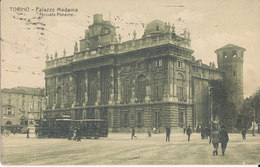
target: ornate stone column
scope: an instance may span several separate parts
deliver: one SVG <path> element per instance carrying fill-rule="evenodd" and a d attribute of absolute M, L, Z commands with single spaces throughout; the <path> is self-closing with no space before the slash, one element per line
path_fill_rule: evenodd
<path fill-rule="evenodd" d="M 101 109 L 97 108 L 95 110 L 95 119 L 100 119 L 100 110 Z"/>
<path fill-rule="evenodd" d="M 134 87 L 135 83 L 135 79 L 133 79 L 132 82 L 131 86 L 132 84 L 132 92 L 131 103 L 135 103 L 135 97 L 136 99 L 135 94 L 135 85 Z"/>
<path fill-rule="evenodd" d="M 118 86 L 118 97 L 117 102 L 120 103 L 121 101 L 121 91 L 122 87 L 121 83 L 120 74 L 121 69 L 119 66 L 118 71 L 117 77 L 119 78 L 117 78 Z"/>
<path fill-rule="evenodd" d="M 88 101 L 88 71 L 86 71 L 85 74 L 85 102 L 87 105 Z"/>
<path fill-rule="evenodd" d="M 110 86 L 110 92 L 109 90 L 110 94 L 109 104 L 114 104 L 115 102 L 114 95 L 115 97 L 114 92 L 114 67 L 112 67 L 111 70 L 110 84 L 111 88 Z"/>
<path fill-rule="evenodd" d="M 98 69 L 97 72 L 97 99 L 95 105 L 99 105 L 99 103 L 101 99 L 101 95 L 100 84 L 101 80 L 100 75 L 100 69 Z"/>

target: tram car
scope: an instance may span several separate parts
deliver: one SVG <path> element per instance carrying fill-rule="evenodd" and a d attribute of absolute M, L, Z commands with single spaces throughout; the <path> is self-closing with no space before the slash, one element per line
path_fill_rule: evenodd
<path fill-rule="evenodd" d="M 108 135 L 108 125 L 107 121 L 100 119 L 87 119 L 81 120 L 61 119 L 49 119 L 47 120 L 45 119 L 41 121 L 40 122 L 38 126 L 36 126 L 35 134 L 36 133 L 38 137 L 59 138 L 68 138 L 75 130 L 79 130 L 81 134 L 81 138 L 89 138 L 87 139 L 93 138 L 97 139 L 100 137 L 107 137 Z"/>

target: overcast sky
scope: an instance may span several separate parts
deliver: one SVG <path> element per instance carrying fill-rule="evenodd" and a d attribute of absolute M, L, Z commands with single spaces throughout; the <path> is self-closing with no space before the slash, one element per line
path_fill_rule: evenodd
<path fill-rule="evenodd" d="M 44 87 L 44 74 L 42 71 L 45 67 L 45 58 L 46 54 L 54 54 L 56 50 L 61 58 L 65 47 L 67 56 L 73 54 L 74 43 L 84 37 L 84 31 L 93 22 L 93 14 L 102 13 L 105 20 L 110 20 L 117 28 L 117 34 L 121 34 L 124 40 L 129 40 L 133 38 L 133 31 L 136 30 L 138 39 L 142 36 L 144 29 L 143 24 L 146 25 L 153 20 L 158 19 L 175 25 L 177 33 L 181 33 L 186 26 L 191 32 L 192 47 L 196 59 L 202 59 L 204 63 L 214 62 L 217 64 L 216 59 L 215 50 L 227 44 L 231 43 L 245 48 L 244 61 L 244 96 L 247 97 L 251 95 L 260 87 L 260 65 L 259 61 L 260 35 L 260 0 L 182 0 L 180 1 L 174 0 L 96 0 L 14 0 L 6 0 L 1 3 L 1 46 L 1 84 L 2 88 L 7 88 L 19 86 Z M 51 8 L 77 8 L 79 12 L 75 12 L 73 17 L 67 16 L 48 16 L 38 19 L 33 17 L 38 17 L 35 11 L 36 7 Z M 14 7 L 30 7 L 30 12 L 13 12 Z M 39 25 L 26 24 L 30 18 L 31 22 L 40 22 L 46 25 Z M 44 30 L 36 29 L 38 28 L 44 28 Z"/>

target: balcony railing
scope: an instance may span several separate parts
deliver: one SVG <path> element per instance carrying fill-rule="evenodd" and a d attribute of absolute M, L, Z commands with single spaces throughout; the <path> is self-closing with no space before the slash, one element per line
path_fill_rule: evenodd
<path fill-rule="evenodd" d="M 151 37 L 147 37 L 139 39 L 133 40 L 128 41 L 120 43 L 113 43 L 109 45 L 105 46 L 99 47 L 93 50 L 87 50 L 80 52 L 74 53 L 74 55 L 66 57 L 58 58 L 52 60 L 46 61 L 46 69 L 69 64 L 72 62 L 80 61 L 81 60 L 90 59 L 95 57 L 107 55 L 112 54 L 118 54 L 127 52 L 139 49 L 141 49 L 155 46 L 169 43 L 182 47 L 190 49 L 190 39 L 185 38 L 175 35 L 168 33 L 169 34 L 164 34 L 159 36 Z"/>

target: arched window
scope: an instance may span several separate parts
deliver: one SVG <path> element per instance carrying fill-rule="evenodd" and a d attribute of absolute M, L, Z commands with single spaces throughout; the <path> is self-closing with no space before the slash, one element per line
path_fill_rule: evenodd
<path fill-rule="evenodd" d="M 161 74 L 157 74 L 155 78 L 152 82 L 152 100 L 159 101 L 161 101 L 163 96 L 163 88 L 164 90 L 163 78 Z"/>
<path fill-rule="evenodd" d="M 49 93 L 48 98 L 49 96 L 48 100 L 49 98 L 49 107 L 52 107 L 53 105 L 53 89 L 51 89 L 50 88 Z"/>
<path fill-rule="evenodd" d="M 101 99 L 104 104 L 107 104 L 110 98 L 110 78 L 109 80 L 110 76 L 110 71 L 107 69 L 103 69 L 101 72 Z"/>
<path fill-rule="evenodd" d="M 137 84 L 136 97 L 139 102 L 144 102 L 146 94 L 146 90 L 145 79 L 144 75 L 140 75 L 137 79 Z"/>
<path fill-rule="evenodd" d="M 131 79 L 127 78 L 124 80 L 123 89 L 123 93 L 122 91 L 123 95 L 123 99 L 124 103 L 128 104 L 129 102 L 130 104 L 132 94 L 132 90 L 130 82 L 130 80 Z"/>
<path fill-rule="evenodd" d="M 69 88 L 68 95 L 68 105 L 70 106 L 73 102 L 73 97 L 74 91 L 73 86 L 69 86 L 68 90 Z"/>
<path fill-rule="evenodd" d="M 12 122 L 10 121 L 8 121 L 4 124 L 7 125 L 12 125 Z"/>
<path fill-rule="evenodd" d="M 235 57 L 233 58 L 237 57 L 237 53 L 234 49 L 232 52 L 232 57 Z"/>
<path fill-rule="evenodd" d="M 159 24 L 156 24 L 156 31 L 159 31 Z"/>
<path fill-rule="evenodd" d="M 42 104 L 41 101 L 38 101 L 38 111 L 41 111 Z"/>
<path fill-rule="evenodd" d="M 64 105 L 67 107 L 69 104 L 69 99 L 68 101 L 69 95 L 69 86 L 67 86 L 63 89 L 65 89 L 64 94 Z"/>
<path fill-rule="evenodd" d="M 94 71 L 89 71 L 88 76 L 88 103 L 93 105 L 94 104 L 95 104 L 97 97 L 97 72 L 93 70 Z"/>
<path fill-rule="evenodd" d="M 222 52 L 223 58 L 227 58 L 227 52 L 225 51 Z"/>
<path fill-rule="evenodd" d="M 180 74 L 177 74 L 176 78 L 177 92 L 177 96 L 180 101 L 184 100 L 184 82 L 183 75 L 179 73 Z"/>
<path fill-rule="evenodd" d="M 57 88 L 57 106 L 56 104 L 57 107 L 61 107 L 62 95 L 62 90 L 60 86 Z"/>
<path fill-rule="evenodd" d="M 26 108 L 25 107 L 25 100 L 23 98 L 22 103 L 22 109 Z"/>

